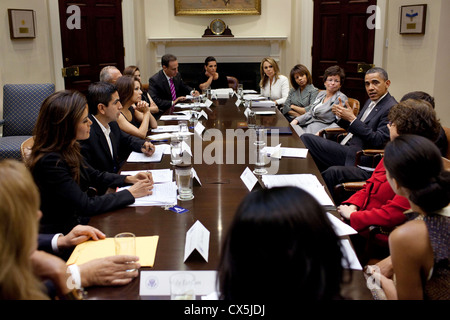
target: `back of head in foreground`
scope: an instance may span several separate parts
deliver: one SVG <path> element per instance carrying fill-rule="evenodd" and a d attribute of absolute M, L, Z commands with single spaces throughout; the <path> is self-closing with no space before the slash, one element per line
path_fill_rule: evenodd
<path fill-rule="evenodd" d="M 31 175 L 23 163 L 13 160 L 2 160 L 0 164 L 0 218 L 1 222 L 0 227 L 0 300 L 12 299 L 16 300 L 23 299 L 27 300 L 36 299 L 48 299 L 41 286 L 41 282 L 34 276 L 30 259 L 30 255 L 37 249 L 38 228 L 40 199 L 38 190 Z"/>
<path fill-rule="evenodd" d="M 418 206 L 426 213 L 431 213 L 448 206 L 450 199 L 450 172 L 444 170 L 442 159 L 439 149 L 428 139 L 421 136 L 413 135 L 400 135 L 388 144 L 385 149 L 384 164 L 389 176 L 397 181 L 398 185 L 409 190 L 409 200 Z"/>
<path fill-rule="evenodd" d="M 329 220 L 321 206 L 309 193 L 294 187 L 282 187 L 257 191 L 247 195 L 238 208 L 223 245 L 221 259 L 218 271 L 221 299 L 228 300 L 265 301 L 298 300 L 326 300 L 338 298 L 342 276 L 342 254 L 339 241 Z"/>

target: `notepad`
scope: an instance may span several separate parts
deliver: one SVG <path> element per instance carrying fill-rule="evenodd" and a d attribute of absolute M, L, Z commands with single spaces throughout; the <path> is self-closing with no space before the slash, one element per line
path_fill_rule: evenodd
<path fill-rule="evenodd" d="M 146 156 L 145 154 L 133 151 L 130 154 L 127 160 L 129 162 L 160 162 L 162 159 L 164 152 L 164 148 L 166 147 L 161 147 L 160 145 L 156 145 L 155 148 L 155 153 L 150 156 Z"/>
<path fill-rule="evenodd" d="M 75 264 L 80 265 L 95 259 L 102 258 L 115 255 L 115 247 L 114 238 L 108 238 L 96 241 L 92 240 L 87 241 L 76 246 L 67 262 L 67 265 Z M 136 254 L 139 258 L 140 265 L 144 267 L 153 267 L 154 263 L 159 236 L 145 236 L 143 237 L 136 237 Z"/>

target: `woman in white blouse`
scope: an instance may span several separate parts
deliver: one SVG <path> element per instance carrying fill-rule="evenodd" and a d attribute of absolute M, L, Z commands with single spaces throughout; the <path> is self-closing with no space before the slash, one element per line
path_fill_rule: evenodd
<path fill-rule="evenodd" d="M 287 97 L 289 93 L 289 81 L 287 77 L 280 74 L 279 68 L 277 62 L 273 58 L 267 57 L 262 60 L 260 68 L 261 78 L 260 85 L 261 91 L 261 95 L 275 102 L 276 106 L 283 106 Z"/>

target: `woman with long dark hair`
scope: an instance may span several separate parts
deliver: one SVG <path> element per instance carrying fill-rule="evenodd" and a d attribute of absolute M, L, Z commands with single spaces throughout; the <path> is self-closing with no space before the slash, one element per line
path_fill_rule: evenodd
<path fill-rule="evenodd" d="M 34 131 L 34 143 L 28 163 L 41 195 L 41 210 L 43 214 L 40 231 L 44 233 L 68 233 L 77 223 L 85 224 L 90 216 L 109 211 L 134 203 L 135 198 L 151 194 L 153 186 L 152 174 L 140 173 L 134 176 L 123 176 L 95 170 L 84 162 L 80 150 L 80 146 L 77 140 L 83 140 L 89 138 L 91 121 L 88 117 L 88 109 L 85 96 L 76 91 L 61 91 L 53 94 L 44 101 L 40 111 Z M 102 188 L 122 186 L 132 184 L 128 190 L 97 196 L 89 196 L 87 191 L 97 188 Z"/>
<path fill-rule="evenodd" d="M 381 285 L 388 299 L 402 299 L 450 300 L 450 271 L 449 258 L 450 236 L 450 210 L 448 206 L 450 202 L 450 172 L 444 170 L 440 151 L 431 141 L 423 137 L 415 135 L 401 135 L 388 144 L 385 149 L 384 163 L 387 173 L 387 178 L 394 192 L 405 197 L 409 200 L 413 214 L 409 214 L 410 220 L 397 228 L 390 234 L 389 243 L 393 271 L 395 275 L 395 283 L 385 277 L 381 277 Z"/>

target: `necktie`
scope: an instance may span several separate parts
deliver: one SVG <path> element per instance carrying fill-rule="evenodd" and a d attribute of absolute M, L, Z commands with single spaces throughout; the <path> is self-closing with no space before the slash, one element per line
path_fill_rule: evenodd
<path fill-rule="evenodd" d="M 176 99 L 176 94 L 175 87 L 173 82 L 173 78 L 170 78 L 169 80 L 171 93 L 172 97 L 172 101 L 175 101 Z M 172 103 L 171 109 L 171 113 L 174 109 L 174 105 Z"/>
<path fill-rule="evenodd" d="M 363 115 L 360 119 L 360 121 L 364 122 L 374 107 L 375 106 L 375 102 L 372 101 L 369 105 L 367 109 L 365 111 Z M 341 141 L 341 145 L 345 145 L 353 136 L 353 134 L 352 133 L 348 133 L 346 137 Z"/>

